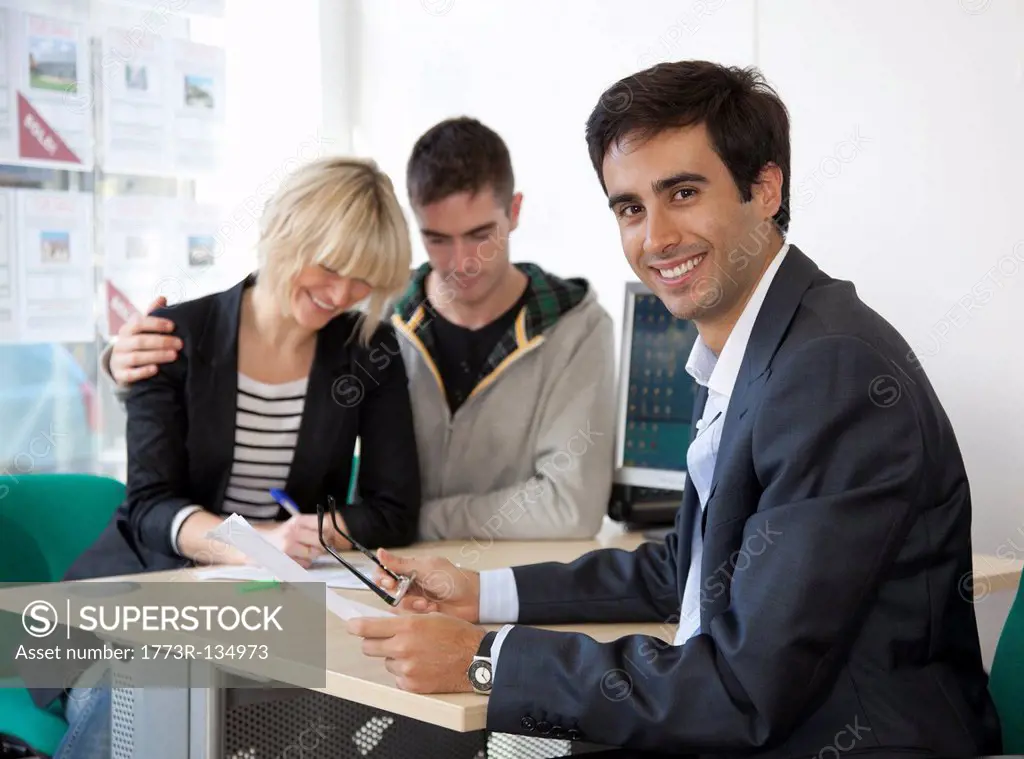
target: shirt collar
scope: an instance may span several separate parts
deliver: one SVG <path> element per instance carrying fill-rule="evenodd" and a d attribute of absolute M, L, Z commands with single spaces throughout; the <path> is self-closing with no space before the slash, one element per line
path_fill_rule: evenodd
<path fill-rule="evenodd" d="M 786 242 L 767 268 L 728 337 L 720 355 L 716 356 L 698 333 L 684 369 L 699 383 L 711 392 L 727 398 L 731 396 L 754 324 L 772 282 L 789 248 Z"/>

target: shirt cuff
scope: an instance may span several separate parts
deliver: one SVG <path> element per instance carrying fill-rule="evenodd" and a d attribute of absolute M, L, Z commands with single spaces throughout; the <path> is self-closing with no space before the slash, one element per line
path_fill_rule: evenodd
<path fill-rule="evenodd" d="M 190 505 L 179 510 L 172 521 L 170 539 L 171 537 L 171 544 L 176 553 L 181 555 L 178 543 L 178 535 L 182 525 L 186 518 L 197 511 L 201 511 L 203 507 L 196 505 Z"/>
<path fill-rule="evenodd" d="M 518 621 L 519 603 L 514 573 L 510 567 L 494 570 L 485 570 L 480 572 L 480 584 L 479 617 L 480 624 L 493 624 Z"/>
<path fill-rule="evenodd" d="M 492 644 L 491 651 L 491 669 L 492 681 L 496 683 L 498 659 L 500 653 L 500 649 L 505 639 L 514 626 L 510 624 L 505 624 L 498 632 Z"/>

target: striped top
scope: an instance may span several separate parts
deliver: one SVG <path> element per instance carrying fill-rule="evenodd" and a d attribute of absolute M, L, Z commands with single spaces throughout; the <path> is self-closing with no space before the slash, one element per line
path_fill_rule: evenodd
<path fill-rule="evenodd" d="M 224 513 L 236 513 L 251 520 L 265 520 L 275 518 L 280 508 L 267 491 L 271 488 L 285 488 L 297 441 L 309 378 L 282 384 L 265 384 L 239 373 L 233 463 L 223 505 Z"/>
<path fill-rule="evenodd" d="M 222 509 L 227 514 L 236 513 L 253 522 L 276 518 L 280 507 L 268 493 L 271 488 L 285 489 L 297 441 L 308 384 L 308 378 L 280 384 L 268 384 L 257 381 L 239 372 L 238 376 L 234 450 L 231 470 Z M 178 512 L 171 526 L 171 545 L 178 549 L 177 538 L 181 525 L 187 517 L 203 507 L 191 505 Z"/>

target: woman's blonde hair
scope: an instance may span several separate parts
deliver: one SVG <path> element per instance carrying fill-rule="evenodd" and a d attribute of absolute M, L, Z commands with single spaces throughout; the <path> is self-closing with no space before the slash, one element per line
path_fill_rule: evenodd
<path fill-rule="evenodd" d="M 361 341 L 366 345 L 382 319 L 389 300 L 405 288 L 409 280 L 412 256 L 409 229 L 390 179 L 372 160 L 332 157 L 311 162 L 299 168 L 284 181 L 264 210 L 260 225 L 258 254 L 261 277 L 265 276 L 285 314 L 289 314 L 292 285 L 301 268 L 311 265 L 321 265 L 339 275 L 363 280 L 372 288 L 367 309 L 362 316 Z"/>

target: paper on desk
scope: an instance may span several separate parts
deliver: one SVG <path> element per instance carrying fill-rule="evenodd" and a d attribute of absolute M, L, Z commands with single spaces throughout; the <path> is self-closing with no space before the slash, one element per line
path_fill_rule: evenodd
<path fill-rule="evenodd" d="M 261 535 L 241 516 L 234 514 L 216 528 L 207 533 L 207 537 L 223 542 L 237 549 L 280 581 L 288 583 L 313 583 L 318 581 L 315 575 L 302 567 L 296 562 L 271 544 Z M 328 590 L 323 598 L 329 611 L 345 620 L 358 617 L 366 617 L 395 616 L 392 612 L 376 608 L 346 599 Z"/>
<path fill-rule="evenodd" d="M 329 588 L 342 589 L 368 590 L 366 586 L 347 569 L 339 567 L 338 562 L 331 557 L 334 567 L 328 567 L 315 561 L 309 572 L 311 582 L 324 582 Z M 196 571 L 195 576 L 201 580 L 225 580 L 270 581 L 275 579 L 275 575 L 270 571 L 260 566 L 233 566 L 217 567 Z M 355 567 L 368 577 L 372 577 L 374 566 L 369 562 L 352 562 Z"/>
<path fill-rule="evenodd" d="M 321 566 L 337 567 L 337 561 L 332 556 L 325 554 L 313 558 L 312 567 L 315 568 Z M 361 569 L 363 569 L 363 565 L 358 561 L 351 562 Z"/>

